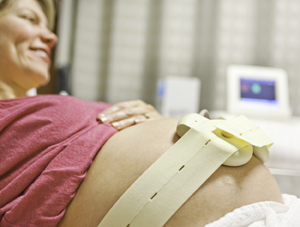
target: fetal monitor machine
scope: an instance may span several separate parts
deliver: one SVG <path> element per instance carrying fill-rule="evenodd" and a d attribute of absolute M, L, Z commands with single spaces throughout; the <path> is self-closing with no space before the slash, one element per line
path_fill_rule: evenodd
<path fill-rule="evenodd" d="M 227 77 L 227 112 L 234 114 L 245 114 L 256 117 L 274 119 L 285 119 L 291 117 L 291 110 L 289 105 L 288 84 L 287 75 L 284 69 L 255 66 L 234 65 L 228 66 Z"/>

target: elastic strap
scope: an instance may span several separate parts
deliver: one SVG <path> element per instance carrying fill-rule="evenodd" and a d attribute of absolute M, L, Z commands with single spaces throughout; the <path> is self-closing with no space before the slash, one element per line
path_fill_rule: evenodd
<path fill-rule="evenodd" d="M 150 227 L 163 226 L 169 219 L 183 204 L 211 175 L 217 168 L 237 150 L 233 147 L 223 152 L 220 152 L 214 140 L 204 140 L 200 133 L 194 129 L 190 129 L 182 138 L 165 153 L 148 169 L 133 184 L 122 196 L 104 218 L 98 227 Z"/>

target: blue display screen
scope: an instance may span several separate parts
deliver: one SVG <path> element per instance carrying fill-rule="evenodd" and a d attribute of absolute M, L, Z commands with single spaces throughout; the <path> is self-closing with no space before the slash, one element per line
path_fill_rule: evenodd
<path fill-rule="evenodd" d="M 241 100 L 243 101 L 256 102 L 272 104 L 277 104 L 275 89 L 275 81 L 268 80 L 252 79 L 241 78 L 240 81 L 240 90 Z"/>

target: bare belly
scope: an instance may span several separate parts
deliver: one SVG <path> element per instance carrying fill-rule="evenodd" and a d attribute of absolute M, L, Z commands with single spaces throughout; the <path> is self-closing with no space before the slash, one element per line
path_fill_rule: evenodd
<path fill-rule="evenodd" d="M 179 119 L 162 119 L 141 124 L 131 127 L 116 134 L 102 147 L 91 166 L 85 179 L 78 189 L 77 193 L 72 201 L 69 205 L 63 218 L 58 226 L 88 226 L 90 227 L 97 226 L 109 210 L 120 197 L 141 174 L 179 139 L 175 133 L 176 125 Z M 190 227 L 203 226 L 208 223 L 218 219 L 234 209 L 249 204 L 262 201 L 271 201 L 282 202 L 281 193 L 274 179 L 266 167 L 257 159 L 254 156 L 246 165 L 239 167 L 229 167 L 221 166 L 190 198 L 172 217 L 165 225 L 167 227 L 173 227 L 177 226 Z"/>

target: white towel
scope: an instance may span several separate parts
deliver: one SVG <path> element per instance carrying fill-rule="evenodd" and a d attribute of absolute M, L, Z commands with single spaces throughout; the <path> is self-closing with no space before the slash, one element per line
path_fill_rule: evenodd
<path fill-rule="evenodd" d="M 300 227 L 300 200 L 295 196 L 291 195 L 283 194 L 284 205 L 279 203 L 273 202 L 261 202 L 244 206 L 240 208 L 238 208 L 216 221 L 206 225 L 205 227 Z"/>

